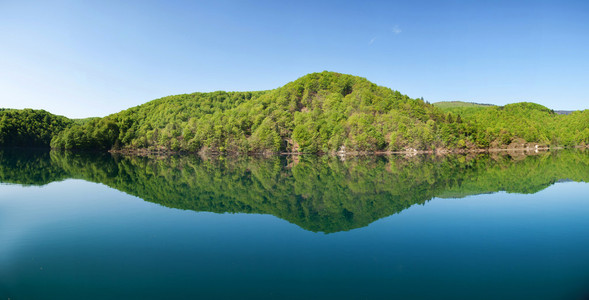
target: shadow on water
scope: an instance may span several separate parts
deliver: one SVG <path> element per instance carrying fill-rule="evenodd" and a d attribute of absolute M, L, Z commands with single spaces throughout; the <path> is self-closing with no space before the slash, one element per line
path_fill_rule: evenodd
<path fill-rule="evenodd" d="M 190 156 L 145 157 L 112 155 L 104 153 L 79 153 L 14 149 L 0 150 L 0 182 L 27 185 L 42 185 L 71 178 L 100 183 L 151 202 L 173 208 L 220 213 L 247 213 L 270 214 L 288 221 L 310 231 L 330 233 L 364 227 L 377 220 L 400 212 L 416 204 L 423 204 L 434 197 L 457 198 L 471 195 L 504 191 L 511 193 L 535 193 L 561 180 L 589 181 L 589 152 L 575 150 L 546 153 L 530 156 L 519 156 L 506 154 L 491 154 L 405 157 L 401 156 L 388 156 L 356 157 L 343 161 L 336 157 L 324 156 L 276 157 L 264 158 L 246 157 L 228 158 L 224 157 L 206 158 Z"/>

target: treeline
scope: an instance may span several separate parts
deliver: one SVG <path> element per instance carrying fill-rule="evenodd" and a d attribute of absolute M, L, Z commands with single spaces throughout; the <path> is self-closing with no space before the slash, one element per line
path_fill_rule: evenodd
<path fill-rule="evenodd" d="M 55 148 L 72 149 L 165 149 L 194 152 L 203 151 L 240 153 L 279 152 L 293 152 L 324 153 L 342 150 L 351 151 L 392 151 L 410 148 L 420 149 L 451 148 L 456 147 L 459 141 L 467 138 L 470 130 L 460 123 L 459 119 L 450 118 L 442 111 L 420 99 L 412 99 L 388 88 L 378 86 L 360 77 L 329 72 L 321 72 L 307 75 L 278 89 L 259 92 L 229 92 L 199 93 L 166 97 L 80 126 L 73 126 L 54 138 L 51 145 Z"/>
<path fill-rule="evenodd" d="M 252 92 L 227 92 L 197 93 L 164 97 L 103 118 L 92 118 L 80 120 L 69 120 L 40 111 L 32 111 L 37 115 L 45 114 L 51 117 L 31 122 L 23 116 L 31 111 L 0 111 L 1 115 L 14 116 L 3 120 L 4 127 L 0 127 L 0 145 L 49 145 L 53 148 L 60 149 L 176 151 L 181 152 L 253 153 L 301 152 L 306 153 L 363 152 L 387 152 L 413 150 L 506 148 L 513 144 L 535 144 L 543 146 L 573 146 L 589 144 L 589 111 L 575 112 L 569 115 L 560 115 L 540 105 L 531 103 L 517 103 L 501 107 L 456 102 L 433 105 L 421 99 L 413 99 L 396 91 L 376 85 L 361 77 L 329 72 L 308 74 L 275 90 Z"/>
<path fill-rule="evenodd" d="M 103 184 L 154 203 L 173 208 L 221 213 L 246 213 L 271 214 L 311 231 L 334 232 L 366 226 L 376 220 L 402 211 L 416 204 L 423 204 L 435 197 L 457 197 L 502 191 L 517 193 L 535 193 L 562 179 L 589 182 L 589 152 L 576 150 L 559 151 L 530 156 L 514 157 L 505 154 L 449 155 L 445 156 L 423 155 L 408 158 L 397 156 L 368 156 L 342 160 L 332 156 L 305 156 L 295 157 L 273 156 L 267 159 L 245 156 L 230 159 L 222 157 L 204 158 L 197 156 L 168 156 L 155 158 L 112 155 L 105 153 L 69 152 L 63 151 L 31 152 L 0 150 L 0 182 L 41 185 L 69 178 L 75 178 Z"/>
<path fill-rule="evenodd" d="M 501 106 L 488 106 L 452 103 L 454 105 L 435 103 L 441 109 L 455 116 L 460 116 L 463 121 L 468 123 L 470 127 L 474 129 L 473 134 L 470 140 L 475 141 L 477 145 L 482 148 L 494 147 L 495 148 L 507 145 L 517 140 L 522 140 L 529 143 L 536 143 L 549 146 L 572 146 L 589 144 L 589 110 L 577 111 L 567 115 L 558 114 L 542 105 L 525 102 Z"/>
<path fill-rule="evenodd" d="M 54 115 L 43 110 L 38 110 L 26 109 L 22 110 L 10 109 L 0 109 L 0 146 L 5 146 L 48 147 L 53 137 L 66 128 L 70 126 L 73 122 L 65 117 Z"/>

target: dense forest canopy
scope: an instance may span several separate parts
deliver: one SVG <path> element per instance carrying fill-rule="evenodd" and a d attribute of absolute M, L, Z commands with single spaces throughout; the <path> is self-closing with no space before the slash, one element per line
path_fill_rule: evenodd
<path fill-rule="evenodd" d="M 219 92 L 172 96 L 156 100 L 81 126 L 74 126 L 53 139 L 52 147 L 65 149 L 94 148 L 110 149 L 143 148 L 193 151 L 208 150 L 218 152 L 310 152 L 314 153 L 336 151 L 345 148 L 358 151 L 400 150 L 406 147 L 427 148 L 446 145 L 444 140 L 433 133 L 437 131 L 436 121 L 446 125 L 445 115 L 434 107 L 419 100 L 414 100 L 396 91 L 373 84 L 363 78 L 329 72 L 309 74 L 276 90 L 257 92 Z"/>
<path fill-rule="evenodd" d="M 38 110 L 26 109 L 22 110 L 10 109 L 0 109 L 0 146 L 19 146 L 42 147 L 48 147 L 53 137 L 66 128 L 70 126 L 73 122 L 65 117 L 54 115 L 43 110 Z"/>
<path fill-rule="evenodd" d="M 413 99 L 389 88 L 378 86 L 361 77 L 324 71 L 307 75 L 274 90 L 251 92 L 228 92 L 196 93 L 164 97 L 103 118 L 91 118 L 80 120 L 69 120 L 46 113 L 50 117 L 32 122 L 23 117 L 7 117 L 0 128 L 0 145 L 49 145 L 61 149 L 126 150 L 250 153 L 302 152 L 307 153 L 364 152 L 383 152 L 417 150 L 506 148 L 513 144 L 534 144 L 544 146 L 575 146 L 589 143 L 589 111 L 581 111 L 566 115 L 557 114 L 545 107 L 532 103 L 519 103 L 502 106 L 483 105 L 458 102 L 430 104 L 421 99 Z M 0 111 L 0 115 L 25 114 L 26 111 Z"/>
<path fill-rule="evenodd" d="M 0 182 L 30 185 L 42 185 L 68 178 L 75 178 L 103 184 L 154 203 L 174 208 L 222 213 L 247 213 L 270 214 L 312 231 L 336 232 L 365 226 L 381 218 L 397 213 L 414 205 L 425 203 L 434 197 L 461 197 L 477 194 L 504 191 L 515 193 L 535 193 L 562 179 L 589 182 L 589 155 L 588 151 L 566 150 L 539 154 L 534 156 L 516 156 L 506 154 L 432 155 L 418 155 L 413 157 L 393 156 L 368 156 L 342 160 L 333 156 L 274 156 L 265 159 L 247 156 L 228 158 L 221 157 L 203 158 L 193 155 L 169 156 L 154 158 L 93 153 L 60 151 L 30 152 L 6 149 L 0 151 Z"/>
<path fill-rule="evenodd" d="M 473 105 L 468 103 L 449 105 L 442 103 L 436 103 L 435 105 L 448 113 L 461 116 L 461 118 L 473 126 L 476 137 L 483 142 L 479 146 L 486 147 L 498 147 L 509 144 L 519 138 L 525 142 L 557 146 L 572 146 L 589 144 L 589 110 L 571 112 L 567 115 L 559 114 L 541 105 L 527 102 L 522 102 L 503 106 Z"/>

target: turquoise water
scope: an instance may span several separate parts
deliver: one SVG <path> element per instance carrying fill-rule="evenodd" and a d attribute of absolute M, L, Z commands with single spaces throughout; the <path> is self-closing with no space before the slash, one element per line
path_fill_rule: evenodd
<path fill-rule="evenodd" d="M 60 154 L 0 152 L 0 241 L 0 299 L 220 299 L 224 298 L 345 299 L 585 299 L 589 292 L 589 184 L 585 184 L 587 153 L 573 153 L 523 158 L 395 158 L 357 159 L 343 162 L 330 158 L 305 158 L 293 164 L 290 158 L 248 160 L 242 163 L 191 158 L 142 158 L 69 156 Z M 445 174 L 465 174 L 468 178 L 447 182 Z M 551 174 L 541 168 L 560 166 L 564 171 Z M 239 199 L 233 199 L 225 193 L 239 193 Z M 214 178 L 201 187 L 204 178 Z M 173 190 L 180 196 L 175 201 Z"/>

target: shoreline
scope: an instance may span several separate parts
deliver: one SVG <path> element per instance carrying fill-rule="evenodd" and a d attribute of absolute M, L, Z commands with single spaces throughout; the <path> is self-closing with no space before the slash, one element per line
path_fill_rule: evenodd
<path fill-rule="evenodd" d="M 500 148 L 459 149 L 447 149 L 425 150 L 409 149 L 401 151 L 345 151 L 313 153 L 295 152 L 255 152 L 249 153 L 221 152 L 203 151 L 195 152 L 175 151 L 162 149 L 160 150 L 138 149 L 130 149 L 108 150 L 107 152 L 113 154 L 129 155 L 148 156 L 154 155 L 158 156 L 177 155 L 188 155 L 195 154 L 207 156 L 265 156 L 280 155 L 291 156 L 314 155 L 325 155 L 345 157 L 346 156 L 367 156 L 374 155 L 378 156 L 385 155 L 405 155 L 410 156 L 427 154 L 436 155 L 461 154 L 484 153 L 498 153 L 505 152 L 510 153 L 527 154 L 531 155 L 536 153 L 540 153 L 568 149 L 587 149 L 589 146 L 584 146 L 580 145 L 572 147 L 564 147 L 560 146 L 554 147 L 542 147 Z"/>

